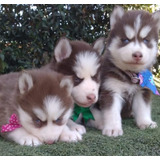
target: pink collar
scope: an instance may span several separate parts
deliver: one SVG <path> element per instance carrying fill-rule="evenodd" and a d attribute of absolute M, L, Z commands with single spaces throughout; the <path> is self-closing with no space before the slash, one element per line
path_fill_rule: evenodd
<path fill-rule="evenodd" d="M 4 124 L 1 128 L 1 132 L 9 132 L 21 127 L 22 127 L 16 114 L 12 114 L 9 120 L 9 123 L 5 125 Z"/>

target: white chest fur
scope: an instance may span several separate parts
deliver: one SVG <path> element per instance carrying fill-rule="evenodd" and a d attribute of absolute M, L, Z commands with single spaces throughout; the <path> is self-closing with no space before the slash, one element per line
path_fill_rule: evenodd
<path fill-rule="evenodd" d="M 117 79 L 113 78 L 110 78 L 106 80 L 103 84 L 104 89 L 113 91 L 114 92 L 122 96 L 123 96 L 123 95 L 126 91 L 128 94 L 132 94 L 136 92 L 136 91 L 140 89 L 140 88 L 139 86 L 134 84 L 130 84 L 126 82 L 123 82 Z"/>

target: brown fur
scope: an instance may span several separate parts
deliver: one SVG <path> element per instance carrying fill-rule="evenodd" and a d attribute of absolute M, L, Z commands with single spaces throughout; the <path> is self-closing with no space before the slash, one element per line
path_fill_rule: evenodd
<path fill-rule="evenodd" d="M 141 15 L 142 19 L 142 25 L 140 29 L 141 30 L 144 26 L 148 25 L 146 26 L 151 26 L 151 31 L 148 35 L 148 39 L 149 37 L 155 39 L 155 41 L 158 41 L 158 35 L 157 31 L 158 31 L 156 23 L 158 23 L 151 17 L 153 16 L 149 13 L 144 11 L 139 11 L 135 10 L 137 11 L 130 11 L 126 12 L 120 20 L 118 19 L 115 25 L 113 30 L 111 30 L 110 34 L 109 34 L 107 46 L 109 46 L 112 40 L 115 36 L 118 36 L 122 38 L 122 39 L 126 39 L 125 33 L 123 29 L 122 29 L 124 25 L 125 23 L 125 25 L 134 26 L 135 19 L 139 16 L 137 15 Z M 141 39 L 138 35 L 138 39 L 140 43 L 143 39 Z M 152 47 L 151 44 L 148 44 L 149 49 L 150 48 Z M 123 45 L 122 43 L 120 47 L 124 46 Z M 133 39 L 132 39 L 133 41 L 135 40 Z"/>
<path fill-rule="evenodd" d="M 115 23 L 114 29 L 112 29 L 107 40 L 106 49 L 105 53 L 102 60 L 101 71 L 101 76 L 102 84 L 107 80 L 105 79 L 113 78 L 117 79 L 123 82 L 130 84 L 132 84 L 130 77 L 122 70 L 116 67 L 116 64 L 114 64 L 114 60 L 110 52 L 107 48 L 109 47 L 112 42 L 112 39 L 116 37 L 116 36 L 121 37 L 122 40 L 127 38 L 124 29 L 121 29 L 125 26 L 124 25 L 134 26 L 135 20 L 138 16 L 139 15 L 141 15 L 141 25 L 142 23 L 140 30 L 146 25 L 151 27 L 151 31 L 149 33 L 147 38 L 152 39 L 153 39 L 158 42 L 158 32 L 157 34 L 158 29 L 156 24 L 157 22 L 153 19 L 152 14 L 149 13 L 144 11 L 128 11 L 123 15 L 121 19 L 117 18 L 116 25 Z M 101 85 L 99 102 L 101 108 L 109 107 L 111 106 L 112 92 L 108 91 L 106 91 Z M 131 108 L 134 95 L 134 93 L 130 95 L 126 92 L 124 97 L 123 98 L 125 101 L 122 112 L 122 116 L 125 117 L 130 117 L 132 108 Z M 147 89 L 142 89 L 143 91 L 143 97 L 146 103 L 150 103 L 151 97 L 151 92 Z M 138 41 L 141 42 L 144 40 L 138 36 Z M 147 45 L 148 48 L 152 48 L 152 46 L 149 42 Z M 119 47 L 122 47 L 126 44 L 121 43 Z M 135 39 L 130 40 L 134 42 Z M 106 94 L 108 96 L 103 96 Z M 151 65 L 150 67 L 147 69 L 150 69 Z M 136 84 L 138 88 L 138 86 L 136 83 L 135 86 Z"/>
<path fill-rule="evenodd" d="M 124 72 L 115 66 L 111 61 L 111 57 L 109 53 L 106 53 L 103 58 L 101 68 L 101 76 L 102 84 L 107 80 L 105 79 L 114 78 L 126 83 L 132 84 L 132 83 L 129 76 Z M 111 95 L 114 94 L 110 91 L 105 90 L 101 84 L 99 99 L 100 108 L 103 109 L 107 108 L 105 107 L 110 107 L 112 104 L 112 100 L 113 96 Z M 123 118 L 130 117 L 131 115 L 132 108 L 131 108 L 133 96 L 134 96 L 134 93 L 131 95 L 128 94 L 128 92 L 126 92 L 124 97 L 125 103 L 123 105 L 122 116 Z M 151 99 L 148 99 L 148 103 L 149 101 Z M 135 84 L 135 85 L 139 86 L 136 84 Z M 147 90 L 146 88 L 145 92 Z"/>
<path fill-rule="evenodd" d="M 59 85 L 60 81 L 62 77 L 62 76 L 58 74 L 55 72 L 47 72 L 49 73 L 44 72 L 40 72 L 40 73 L 36 71 L 32 71 L 31 74 L 33 78 L 34 88 L 30 90 L 27 94 L 18 96 L 17 100 L 21 106 L 23 106 L 25 111 L 29 111 L 28 105 L 29 106 L 33 106 L 31 107 L 38 106 L 43 107 L 43 101 L 47 94 L 48 95 L 55 95 L 59 97 L 63 97 L 64 106 L 68 107 L 69 109 L 71 102 L 71 98 L 70 100 L 67 96 L 66 98 L 66 88 L 60 88 Z"/>
<path fill-rule="evenodd" d="M 16 90 L 17 82 L 19 74 L 20 73 L 11 73 L 9 74 L 0 76 L 0 128 L 9 121 L 9 119 L 12 114 L 12 113 L 16 113 L 17 114 L 16 108 L 17 106 L 17 102 L 16 104 L 15 98 L 17 93 Z"/>
<path fill-rule="evenodd" d="M 43 101 L 45 97 L 50 95 L 57 96 L 61 98 L 63 103 L 63 106 L 67 107 L 65 111 L 69 110 L 68 109 L 73 107 L 73 103 L 72 99 L 69 95 L 66 87 L 61 88 L 60 85 L 60 81 L 61 81 L 63 77 L 62 75 L 55 72 L 46 71 L 40 70 L 32 70 L 30 71 L 26 71 L 32 76 L 33 82 L 33 88 L 32 88 L 27 92 L 23 94 L 20 94 L 18 86 L 18 80 L 21 73 L 12 73 L 0 76 L 0 127 L 1 129 L 2 125 L 7 124 L 11 115 L 15 112 L 18 116 L 17 109 L 18 105 L 20 105 L 24 111 L 26 111 L 33 119 L 34 120 L 36 118 L 32 111 L 33 108 L 39 106 L 42 110 L 43 108 Z"/>
<path fill-rule="evenodd" d="M 44 68 L 44 69 L 51 68 L 49 69 L 54 70 L 65 75 L 75 75 L 74 70 L 73 72 L 73 67 L 75 63 L 75 56 L 78 55 L 76 54 L 84 51 L 88 51 L 92 52 L 93 51 L 97 53 L 97 57 L 98 55 L 97 50 L 93 49 L 92 45 L 90 45 L 87 43 L 83 41 L 80 41 L 76 40 L 78 41 L 70 41 L 70 44 L 72 48 L 72 52 L 70 56 L 70 57 L 67 58 L 62 61 L 63 62 L 57 63 L 54 57 L 53 58 L 50 63 L 51 64 L 46 65 Z"/>

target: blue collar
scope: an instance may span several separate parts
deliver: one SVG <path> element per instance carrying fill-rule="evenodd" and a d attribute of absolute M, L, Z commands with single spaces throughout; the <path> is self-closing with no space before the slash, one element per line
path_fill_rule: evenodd
<path fill-rule="evenodd" d="M 131 78 L 132 83 L 139 84 L 141 87 L 150 89 L 153 93 L 160 96 L 160 95 L 156 87 L 153 77 L 152 73 L 147 69 L 137 74 L 132 72 L 126 71 L 128 72 L 124 72 Z"/>

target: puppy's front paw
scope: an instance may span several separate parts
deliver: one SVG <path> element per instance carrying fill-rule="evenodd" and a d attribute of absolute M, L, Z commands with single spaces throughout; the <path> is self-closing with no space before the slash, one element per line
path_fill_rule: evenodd
<path fill-rule="evenodd" d="M 66 126 L 64 130 L 62 132 L 60 136 L 59 140 L 65 142 L 74 142 L 81 141 L 82 140 L 82 136 L 79 132 L 70 130 L 70 129 Z"/>
<path fill-rule="evenodd" d="M 147 128 L 149 128 L 153 129 L 158 127 L 157 123 L 153 121 L 149 121 L 147 122 L 148 121 L 137 124 L 138 127 L 143 130 Z"/>
<path fill-rule="evenodd" d="M 80 134 L 82 135 L 86 133 L 86 130 L 84 126 L 79 124 L 76 124 L 76 123 L 72 126 L 70 126 L 70 128 L 72 131 L 76 131 Z"/>
<path fill-rule="evenodd" d="M 38 146 L 42 144 L 42 143 L 36 136 L 32 135 L 26 131 L 23 127 L 19 128 L 18 128 L 13 131 L 9 133 L 8 134 L 8 138 L 13 141 L 21 145 L 32 146 Z"/>
<path fill-rule="evenodd" d="M 110 136 L 108 137 L 113 137 L 122 136 L 123 134 L 123 130 L 120 128 L 105 128 L 102 130 L 102 134 L 105 135 Z"/>
<path fill-rule="evenodd" d="M 18 141 L 17 139 L 17 143 L 21 144 L 19 145 L 33 146 L 38 146 L 42 144 L 42 142 L 36 137 L 31 135 L 27 135 L 29 136 L 21 137 Z"/>

